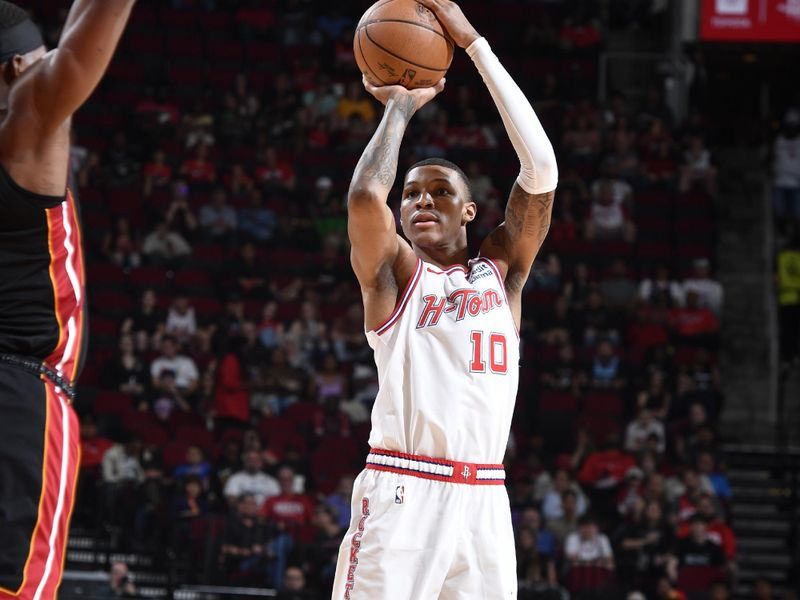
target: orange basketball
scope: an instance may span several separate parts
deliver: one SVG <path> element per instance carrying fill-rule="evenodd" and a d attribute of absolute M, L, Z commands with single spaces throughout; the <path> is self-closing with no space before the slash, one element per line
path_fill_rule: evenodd
<path fill-rule="evenodd" d="M 410 89 L 434 86 L 444 76 L 452 61 L 454 48 L 453 43 L 433 13 L 415 0 L 379 0 L 364 13 L 357 27 L 354 38 L 354 51 L 358 66 L 369 82 L 375 86 L 398 84 Z"/>

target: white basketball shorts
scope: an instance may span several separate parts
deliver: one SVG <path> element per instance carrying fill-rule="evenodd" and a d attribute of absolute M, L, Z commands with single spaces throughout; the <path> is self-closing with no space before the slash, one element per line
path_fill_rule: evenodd
<path fill-rule="evenodd" d="M 517 597 L 515 545 L 502 465 L 478 465 L 372 449 L 367 460 L 367 467 L 356 479 L 353 492 L 351 525 L 340 547 L 332 600 L 509 600 Z"/>

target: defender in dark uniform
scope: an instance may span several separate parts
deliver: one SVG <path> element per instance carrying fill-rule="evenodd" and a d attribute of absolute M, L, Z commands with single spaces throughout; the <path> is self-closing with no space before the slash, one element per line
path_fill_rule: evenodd
<path fill-rule="evenodd" d="M 55 597 L 61 577 L 79 459 L 79 429 L 71 403 L 74 397 L 73 384 L 80 371 L 86 337 L 84 274 L 80 226 L 75 198 L 68 185 L 69 138 L 72 114 L 86 101 L 107 68 L 135 0 L 75 0 L 57 49 L 47 52 L 38 29 L 17 5 L 0 0 L 0 599 L 49 600 Z"/>

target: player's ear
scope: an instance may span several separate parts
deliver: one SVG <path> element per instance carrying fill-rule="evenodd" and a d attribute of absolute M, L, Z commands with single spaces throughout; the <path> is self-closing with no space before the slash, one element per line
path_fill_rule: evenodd
<path fill-rule="evenodd" d="M 24 57 L 20 55 L 17 55 L 2 64 L 2 80 L 9 85 L 16 79 L 17 79 L 24 69 Z"/>
<path fill-rule="evenodd" d="M 476 218 L 477 214 L 477 204 L 471 201 L 465 203 L 462 215 L 462 224 L 466 224 L 472 222 Z"/>

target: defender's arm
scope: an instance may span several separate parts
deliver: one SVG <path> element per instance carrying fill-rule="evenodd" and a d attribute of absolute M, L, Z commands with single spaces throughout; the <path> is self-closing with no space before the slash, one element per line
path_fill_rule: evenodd
<path fill-rule="evenodd" d="M 109 64 L 136 0 L 74 0 L 57 49 L 49 53 L 42 59 L 43 63 L 36 70 L 32 83 L 35 87 L 34 101 L 43 131 L 51 131 L 59 126 L 75 112 L 88 98 L 98 84 Z"/>

